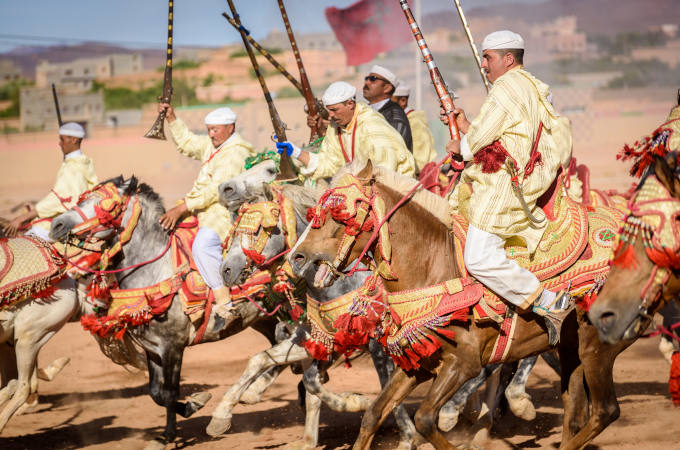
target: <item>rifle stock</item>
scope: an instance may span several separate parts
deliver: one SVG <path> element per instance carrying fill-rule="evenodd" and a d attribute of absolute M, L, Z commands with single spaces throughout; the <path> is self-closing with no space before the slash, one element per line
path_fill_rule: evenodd
<path fill-rule="evenodd" d="M 164 103 L 170 103 L 172 94 L 172 55 L 173 17 L 173 0 L 169 0 L 168 5 L 168 29 L 167 48 L 166 61 L 164 73 L 163 90 L 162 95 L 158 97 L 159 102 Z M 166 140 L 164 129 L 164 124 L 166 113 L 163 109 L 158 115 L 150 130 L 144 136 L 144 137 L 162 140 Z"/>

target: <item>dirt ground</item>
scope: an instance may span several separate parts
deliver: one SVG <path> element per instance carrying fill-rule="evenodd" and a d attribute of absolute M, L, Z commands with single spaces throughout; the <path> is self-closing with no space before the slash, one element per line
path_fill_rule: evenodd
<path fill-rule="evenodd" d="M 44 347 L 40 355 L 41 367 L 56 357 L 68 356 L 72 361 L 54 381 L 40 383 L 41 402 L 36 412 L 14 417 L 0 436 L 0 448 L 7 450 L 48 448 L 59 449 L 87 448 L 94 449 L 142 449 L 146 441 L 162 431 L 164 423 L 164 409 L 156 405 L 147 394 L 147 379 L 145 373 L 131 373 L 105 359 L 92 338 L 75 323 L 70 323 Z M 297 384 L 299 377 L 286 370 L 257 405 L 239 405 L 235 408 L 231 432 L 214 440 L 204 433 L 219 398 L 238 377 L 245 366 L 248 356 L 267 347 L 267 341 L 254 331 L 248 330 L 225 341 L 197 346 L 186 351 L 182 375 L 182 396 L 198 391 L 209 391 L 213 396 L 212 400 L 191 418 L 179 420 L 178 448 L 207 449 L 279 449 L 302 436 L 304 412 L 297 404 Z M 621 407 L 621 417 L 598 437 L 589 448 L 618 449 L 660 449 L 679 448 L 680 410 L 673 407 L 667 392 L 668 365 L 656 349 L 658 338 L 639 341 L 621 355 L 615 365 L 616 390 Z M 495 426 L 485 449 L 524 448 L 552 448 L 560 442 L 562 413 L 558 377 L 541 361 L 530 376 L 528 390 L 537 405 L 537 418 L 532 422 L 525 422 L 510 415 Z M 320 449 L 350 448 L 361 421 L 361 413 L 336 413 L 324 408 L 322 412 L 319 439 Z M 377 396 L 379 386 L 369 358 L 363 357 L 350 370 L 341 365 L 331 371 L 330 387 L 336 391 L 349 390 Z M 396 426 L 391 418 L 376 438 L 374 448 L 394 448 L 398 442 Z M 421 388 L 407 403 L 412 413 L 424 392 Z M 454 436 L 463 436 L 468 425 L 462 422 L 454 431 Z"/>
<path fill-rule="evenodd" d="M 40 365 L 44 367 L 55 358 L 67 356 L 72 360 L 54 382 L 40 382 L 41 403 L 35 412 L 14 417 L 0 436 L 0 449 L 143 448 L 145 443 L 163 430 L 165 412 L 148 397 L 146 374 L 130 373 L 105 358 L 91 337 L 74 322 L 59 332 L 40 352 Z M 297 385 L 299 377 L 286 370 L 258 404 L 236 406 L 231 432 L 218 439 L 209 438 L 204 431 L 221 394 L 238 378 L 250 356 L 267 347 L 267 341 L 250 329 L 223 342 L 206 344 L 186 350 L 182 375 L 182 395 L 208 390 L 214 398 L 192 418 L 179 420 L 179 448 L 206 449 L 219 448 L 268 449 L 281 448 L 302 436 L 304 412 L 297 404 Z M 672 408 L 667 385 L 669 368 L 656 349 L 658 337 L 638 342 L 620 356 L 615 367 L 616 389 L 621 407 L 621 417 L 596 439 L 589 448 L 636 449 L 680 448 L 680 409 Z M 200 165 L 176 154 L 170 142 L 141 139 L 145 128 L 121 130 L 96 129 L 93 138 L 85 143 L 84 150 L 93 157 L 101 180 L 115 175 L 135 173 L 155 188 L 169 205 L 189 189 Z M 55 133 L 0 136 L 0 216 L 14 217 L 10 209 L 22 201 L 40 199 L 52 185 L 60 160 Z M 537 418 L 529 424 L 510 415 L 494 427 L 486 448 L 554 448 L 560 443 L 562 413 L 557 376 L 541 361 L 530 377 L 528 389 L 537 407 Z M 576 134 L 574 154 L 593 168 L 593 188 L 625 188 L 631 183 L 622 164 L 615 162 L 614 155 L 625 142 L 631 143 L 660 124 L 671 104 L 667 101 L 657 114 L 632 119 L 622 115 L 615 123 L 598 121 L 596 129 L 608 131 L 597 134 L 598 140 Z M 337 413 L 324 409 L 321 415 L 320 448 L 350 448 L 357 433 L 361 419 L 361 413 Z M 379 385 L 369 360 L 365 358 L 356 362 L 350 371 L 342 366 L 332 369 L 330 387 L 336 391 L 349 390 L 377 395 Z M 397 443 L 397 432 L 393 420 L 389 418 L 376 439 L 374 448 L 394 448 Z M 413 413 L 425 387 L 408 400 L 407 405 Z M 460 437 L 466 426 L 461 426 L 455 436 Z"/>

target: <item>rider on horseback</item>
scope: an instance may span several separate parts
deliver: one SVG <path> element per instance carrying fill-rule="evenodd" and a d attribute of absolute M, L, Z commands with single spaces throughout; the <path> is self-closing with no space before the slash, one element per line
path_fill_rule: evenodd
<path fill-rule="evenodd" d="M 37 218 L 27 233 L 48 241 L 52 241 L 49 237 L 51 219 L 66 211 L 76 204 L 81 194 L 99 183 L 92 159 L 81 151 L 80 147 L 86 131 L 79 123 L 69 122 L 62 125 L 59 129 L 59 143 L 64 159 L 58 171 L 55 184 L 48 194 L 32 208 L 27 204 L 27 211 L 12 220 L 5 230 L 9 236 L 14 236 L 24 223 Z"/>
<path fill-rule="evenodd" d="M 469 273 L 501 297 L 523 310 L 533 305 L 533 312 L 545 318 L 552 346 L 558 342 L 562 322 L 572 307 L 567 293 L 556 293 L 542 288 L 536 276 L 507 257 L 504 248 L 507 239 L 516 235 L 524 239 L 529 252 L 533 254 L 546 228 L 548 222 L 542 209 L 537 206 L 537 199 L 550 188 L 561 166 L 567 167 L 571 156 L 571 133 L 568 119 L 560 116 L 553 108 L 548 98 L 548 86 L 523 69 L 524 42 L 520 35 L 504 30 L 489 34 L 482 43 L 483 57 L 482 66 L 488 79 L 493 85 L 477 117 L 470 123 L 461 108 L 455 111 L 457 124 L 465 136 L 461 141 L 453 140 L 447 144 L 447 152 L 462 155 L 464 160 L 471 162 L 462 173 L 462 179 L 450 197 L 450 203 L 460 211 L 469 210 L 469 226 L 464 253 L 464 260 Z"/>
<path fill-rule="evenodd" d="M 173 109 L 168 103 L 161 103 L 158 111 L 165 110 L 171 134 L 180 153 L 203 162 L 200 171 L 191 191 L 173 208 L 167 211 L 160 219 L 161 225 L 167 230 L 172 230 L 180 218 L 188 212 L 197 215 L 200 227 L 192 246 L 193 259 L 200 274 L 213 293 L 215 301 L 215 314 L 225 320 L 230 316 L 232 305 L 228 287 L 224 283 L 219 271 L 219 267 L 222 261 L 222 245 L 231 225 L 231 216 L 228 210 L 218 202 L 218 185 L 241 173 L 244 169 L 246 158 L 256 154 L 254 147 L 235 132 L 236 115 L 229 107 L 215 109 L 205 117 L 208 136 L 191 133 L 183 121 L 177 118 Z M 216 328 L 224 325 L 216 323 Z"/>

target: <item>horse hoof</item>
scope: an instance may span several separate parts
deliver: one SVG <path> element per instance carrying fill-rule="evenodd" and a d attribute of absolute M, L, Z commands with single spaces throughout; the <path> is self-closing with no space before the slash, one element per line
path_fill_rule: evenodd
<path fill-rule="evenodd" d="M 231 425 L 231 417 L 225 418 L 215 417 L 213 416 L 209 424 L 206 429 L 206 433 L 210 436 L 217 437 L 225 433 L 230 429 Z"/>
<path fill-rule="evenodd" d="M 166 446 L 166 443 L 160 439 L 155 439 L 151 441 L 144 447 L 144 450 L 164 450 Z"/>
<path fill-rule="evenodd" d="M 286 450 L 312 450 L 316 447 L 315 446 L 304 440 L 297 440 L 299 441 L 295 441 L 288 443 L 286 446 L 282 447 Z"/>
<path fill-rule="evenodd" d="M 342 393 L 341 397 L 345 407 L 343 411 L 350 412 L 366 411 L 373 401 L 370 398 L 364 395 L 352 393 Z"/>
<path fill-rule="evenodd" d="M 417 448 L 417 447 L 414 442 L 410 441 L 400 441 L 398 445 L 397 450 L 412 450 Z"/>
<path fill-rule="evenodd" d="M 450 411 L 444 411 L 444 407 L 440 411 L 438 421 L 438 428 L 443 432 L 447 432 L 454 428 L 457 423 L 460 413 L 459 409 L 453 409 Z"/>
<path fill-rule="evenodd" d="M 524 393 L 518 397 L 514 398 L 506 395 L 510 409 L 515 416 L 522 419 L 527 421 L 531 421 L 535 419 L 536 415 L 536 411 L 534 406 L 529 395 Z"/>
<path fill-rule="evenodd" d="M 35 412 L 39 403 L 38 393 L 31 393 L 27 399 L 17 410 L 14 415 L 28 414 L 29 413 Z"/>
<path fill-rule="evenodd" d="M 70 357 L 63 357 L 55 360 L 45 369 L 38 369 L 38 378 L 42 380 L 48 381 L 52 381 L 63 369 L 70 361 Z"/>
<path fill-rule="evenodd" d="M 207 402 L 211 399 L 212 395 L 207 392 L 199 392 L 191 395 L 189 401 L 190 405 L 191 403 L 192 414 L 204 407 Z"/>
<path fill-rule="evenodd" d="M 672 363 L 672 356 L 675 350 L 674 345 L 670 340 L 664 338 L 660 339 L 658 347 L 663 356 L 666 361 L 670 364 Z"/>

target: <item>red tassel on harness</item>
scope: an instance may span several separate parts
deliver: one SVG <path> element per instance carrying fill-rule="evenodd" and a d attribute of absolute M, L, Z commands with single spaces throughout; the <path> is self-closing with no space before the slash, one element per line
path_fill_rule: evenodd
<path fill-rule="evenodd" d="M 672 363 L 670 371 L 669 386 L 669 391 L 671 395 L 673 402 L 676 407 L 680 407 L 680 352 L 674 352 L 672 356 Z"/>
<path fill-rule="evenodd" d="M 309 354 L 315 359 L 324 361 L 328 359 L 329 353 L 328 349 L 324 345 L 319 342 L 311 339 L 304 341 L 303 345 Z"/>
<path fill-rule="evenodd" d="M 634 269 L 637 267 L 637 263 L 636 256 L 634 251 L 633 246 L 623 242 L 621 242 L 617 256 L 612 260 L 611 265 L 614 266 L 618 266 L 624 269 Z M 627 247 L 622 251 L 620 251 L 621 244 Z"/>

